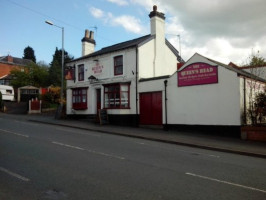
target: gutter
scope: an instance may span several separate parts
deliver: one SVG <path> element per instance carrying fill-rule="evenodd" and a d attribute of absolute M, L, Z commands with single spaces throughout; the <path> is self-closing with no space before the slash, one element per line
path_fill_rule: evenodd
<path fill-rule="evenodd" d="M 168 127 L 167 114 L 167 86 L 168 80 L 166 80 L 164 81 L 165 91 L 165 121 L 164 130 L 167 131 L 168 131 Z"/>
<path fill-rule="evenodd" d="M 138 46 L 136 46 L 136 68 L 135 72 L 136 74 L 135 78 L 136 90 L 136 127 L 138 127 L 139 123 L 138 107 Z"/>

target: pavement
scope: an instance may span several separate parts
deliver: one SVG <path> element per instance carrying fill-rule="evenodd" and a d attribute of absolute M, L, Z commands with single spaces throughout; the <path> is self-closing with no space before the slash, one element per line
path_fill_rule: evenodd
<path fill-rule="evenodd" d="M 175 130 L 171 130 L 167 131 L 160 129 L 138 127 L 118 126 L 107 124 L 108 125 L 103 125 L 85 120 L 63 119 L 55 119 L 53 115 L 45 114 L 23 115 L 6 114 L 0 113 L 0 116 L 14 118 L 16 119 L 53 125 L 56 125 L 92 131 L 103 133 L 143 139 L 161 142 L 198 148 L 212 150 L 237 154 L 249 156 L 262 158 L 266 159 L 266 143 L 264 142 L 249 141 L 238 138 L 216 135 L 218 134 L 207 134 L 195 132 L 184 132 Z"/>

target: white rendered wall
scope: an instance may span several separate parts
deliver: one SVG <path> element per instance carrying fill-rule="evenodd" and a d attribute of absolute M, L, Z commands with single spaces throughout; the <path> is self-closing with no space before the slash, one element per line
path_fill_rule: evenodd
<path fill-rule="evenodd" d="M 167 94 L 168 102 L 167 100 L 168 114 L 168 124 L 200 125 L 240 125 L 240 87 L 239 78 L 236 73 L 220 66 L 218 68 L 218 84 L 199 85 L 182 87 L 177 87 L 177 72 L 168 80 Z M 195 56 L 186 63 L 186 66 L 195 62 L 204 62 L 213 65 L 217 65 L 200 56 Z"/>
<path fill-rule="evenodd" d="M 67 114 L 80 114 L 85 115 L 92 114 L 96 114 L 96 89 L 101 89 L 101 107 L 104 108 L 104 90 L 103 84 L 121 83 L 125 82 L 130 82 L 130 109 L 108 109 L 108 114 L 136 114 L 136 108 L 135 101 L 136 97 L 135 90 L 136 86 L 135 82 L 136 70 L 136 49 L 132 48 L 124 51 L 116 52 L 92 58 L 85 60 L 75 61 L 67 65 L 73 66 L 75 63 L 76 69 L 76 83 L 72 80 L 67 80 Z M 78 87 L 88 87 L 87 97 L 87 101 L 88 109 L 84 110 L 72 110 L 72 88 L 76 88 Z M 114 76 L 114 64 L 113 57 L 123 55 L 123 75 Z M 84 81 L 78 81 L 78 65 L 84 64 L 84 70 L 85 72 Z M 96 82 L 91 84 L 87 78 L 92 75 L 99 80 Z M 101 72 L 95 73 L 95 67 L 97 66 L 101 68 Z"/>
<path fill-rule="evenodd" d="M 82 42 L 82 50 L 81 55 L 83 56 L 93 53 L 95 48 L 95 44 L 87 42 Z"/>
<path fill-rule="evenodd" d="M 175 55 L 169 48 L 165 43 L 165 38 L 164 41 L 160 46 L 160 48 L 156 48 L 156 39 L 157 35 L 156 37 L 143 45 L 139 47 L 138 57 L 139 59 L 139 78 L 148 78 L 174 74 L 173 73 L 177 70 L 177 63 L 178 63 L 177 59 Z"/>

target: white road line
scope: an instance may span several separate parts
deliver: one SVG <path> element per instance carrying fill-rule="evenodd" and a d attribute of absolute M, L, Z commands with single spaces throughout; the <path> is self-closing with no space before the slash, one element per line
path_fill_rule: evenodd
<path fill-rule="evenodd" d="M 62 143 L 54 141 L 51 143 L 58 145 L 67 147 L 80 150 L 87 151 L 91 153 L 100 155 L 108 157 L 110 157 L 123 160 L 125 159 L 124 157 L 113 155 L 101 152 L 99 152 L 92 150 L 85 149 L 80 147 L 74 146 L 67 144 Z"/>
<path fill-rule="evenodd" d="M 5 133 L 10 133 L 15 135 L 24 137 L 29 138 L 29 136 L 27 135 L 21 134 L 14 132 L 2 129 L 0 129 L 0 131 L 7 132 Z"/>
<path fill-rule="evenodd" d="M 37 126 L 38 125 L 30 122 L 26 122 L 22 121 L 14 120 L 15 122 L 28 125 L 29 124 L 33 126 Z"/>
<path fill-rule="evenodd" d="M 193 151 L 189 151 L 176 148 L 174 150 L 187 153 L 191 154 L 200 155 L 211 157 L 216 158 L 220 158 L 220 156 L 211 154 L 201 153 Z M 160 147 L 153 145 L 148 144 L 141 142 L 136 142 L 137 144 L 142 145 L 150 146 L 158 148 L 167 149 L 165 150 L 170 150 L 169 148 L 161 147 L 160 145 Z"/>
<path fill-rule="evenodd" d="M 200 153 L 198 152 L 184 150 L 178 149 L 176 150 L 184 152 L 186 153 L 195 154 L 207 156 L 216 158 L 220 158 L 220 156 L 211 154 Z"/>
<path fill-rule="evenodd" d="M 100 155 L 108 157 L 116 158 L 117 159 L 123 160 L 126 158 L 119 156 L 113 155 L 104 153 L 91 150 L 87 150 L 88 152 Z"/>
<path fill-rule="evenodd" d="M 260 192 L 265 193 L 266 193 L 266 190 L 263 190 L 247 186 L 245 186 L 243 185 L 230 182 L 217 179 L 209 177 L 199 175 L 191 173 L 188 173 L 187 171 L 186 175 L 194 176 L 195 177 L 208 180 L 217 182 L 226 184 L 234 186 L 239 187 L 246 189 Z"/>
<path fill-rule="evenodd" d="M 84 149 L 80 147 L 70 145 L 57 142 L 53 141 L 52 143 L 58 145 L 67 147 L 80 150 L 84 151 L 86 149 Z"/>
<path fill-rule="evenodd" d="M 27 182 L 31 180 L 27 178 L 15 173 L 8 170 L 4 168 L 0 167 L 0 171 L 4 172 L 10 175 L 19 179 Z"/>
<path fill-rule="evenodd" d="M 82 133 L 78 131 L 74 131 L 62 128 L 56 128 L 56 130 L 58 130 L 68 132 L 74 133 L 78 134 L 91 136 L 96 137 L 100 137 L 102 136 L 94 134 L 88 133 Z"/>

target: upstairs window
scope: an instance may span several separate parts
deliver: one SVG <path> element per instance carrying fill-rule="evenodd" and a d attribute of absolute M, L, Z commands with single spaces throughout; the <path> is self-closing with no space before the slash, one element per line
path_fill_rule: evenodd
<path fill-rule="evenodd" d="M 78 81 L 84 81 L 84 65 L 82 64 L 83 65 L 78 65 Z"/>
<path fill-rule="evenodd" d="M 129 96 L 130 98 L 130 84 L 128 83 L 119 83 L 115 84 L 109 84 L 104 86 L 104 99 L 105 105 L 104 103 L 105 108 L 112 109 L 129 109 L 130 107 Z"/>
<path fill-rule="evenodd" d="M 76 110 L 80 110 L 87 109 L 87 89 L 89 88 L 74 88 L 76 89 L 72 89 L 72 108 Z"/>
<path fill-rule="evenodd" d="M 122 56 L 118 56 L 114 57 L 114 73 L 115 77 L 117 75 L 122 75 L 123 73 L 123 56 L 121 55 Z"/>

